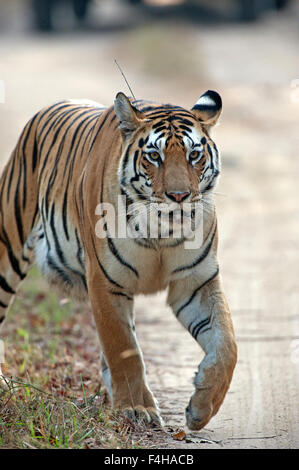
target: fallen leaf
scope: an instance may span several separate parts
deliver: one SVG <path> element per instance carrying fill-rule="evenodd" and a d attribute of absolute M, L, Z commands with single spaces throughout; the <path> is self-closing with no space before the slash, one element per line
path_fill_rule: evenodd
<path fill-rule="evenodd" d="M 180 441 L 182 441 L 186 439 L 186 433 L 183 431 L 179 431 L 179 432 L 173 435 L 173 439 Z"/>

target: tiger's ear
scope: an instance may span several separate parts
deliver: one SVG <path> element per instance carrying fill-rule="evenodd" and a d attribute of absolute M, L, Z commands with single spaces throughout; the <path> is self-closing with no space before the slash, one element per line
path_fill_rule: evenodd
<path fill-rule="evenodd" d="M 192 109 L 192 110 L 199 121 L 204 125 L 211 126 L 215 125 L 221 113 L 222 107 L 222 100 L 220 96 L 216 91 L 208 90 L 202 95 Z"/>
<path fill-rule="evenodd" d="M 143 116 L 143 114 L 135 108 L 125 94 L 120 91 L 116 96 L 114 103 L 114 110 L 117 117 L 119 121 L 119 126 L 123 136 L 127 138 L 135 130 L 136 130 L 141 123 Z"/>

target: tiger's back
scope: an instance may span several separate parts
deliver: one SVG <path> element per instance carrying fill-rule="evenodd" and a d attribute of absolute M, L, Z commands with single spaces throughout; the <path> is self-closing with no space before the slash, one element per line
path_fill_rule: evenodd
<path fill-rule="evenodd" d="M 81 238 L 75 194 L 78 181 L 87 162 L 89 152 L 92 147 L 97 125 L 106 109 L 93 103 L 84 104 L 79 102 L 64 102 L 51 109 L 45 114 L 37 127 L 38 152 L 40 156 L 38 172 L 38 200 L 40 217 L 35 227 L 37 264 L 49 280 L 80 298 L 87 296 L 87 286 L 85 272 L 85 254 Z"/>
<path fill-rule="evenodd" d="M 92 144 L 96 127 L 106 108 L 93 102 L 63 101 L 42 110 L 31 119 L 25 128 L 13 153 L 1 176 L 1 204 L 3 208 L 0 213 L 1 220 L 0 233 L 3 251 L 7 250 L 12 270 L 4 277 L 10 280 L 10 293 L 14 291 L 20 280 L 24 278 L 28 269 L 34 261 L 50 281 L 67 290 L 74 288 L 74 293 L 81 297 L 87 289 L 85 276 L 84 251 L 80 238 L 79 227 L 74 194 L 77 182 L 86 162 L 86 157 Z M 1 272 L 6 270 L 0 266 Z"/>

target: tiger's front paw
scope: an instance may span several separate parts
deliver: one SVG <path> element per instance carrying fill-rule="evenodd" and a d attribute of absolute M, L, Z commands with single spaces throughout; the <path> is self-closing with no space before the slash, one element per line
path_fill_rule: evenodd
<path fill-rule="evenodd" d="M 145 407 L 141 405 L 138 405 L 134 407 L 128 407 L 123 410 L 124 415 L 131 420 L 139 424 L 152 424 L 163 428 L 164 423 L 158 409 L 154 407 Z"/>
<path fill-rule="evenodd" d="M 114 398 L 114 408 L 119 409 L 126 417 L 135 422 L 141 424 L 153 424 L 162 427 L 164 424 L 160 414 L 160 412 L 157 401 L 145 383 L 140 387 L 136 387 L 134 391 L 132 386 L 130 395 L 126 395 L 127 390 L 122 388 L 122 394 L 118 393 L 118 399 Z"/>
<path fill-rule="evenodd" d="M 186 421 L 187 425 L 190 430 L 199 430 L 203 428 L 209 421 L 213 415 L 213 407 L 212 403 L 208 404 L 203 404 L 203 406 L 199 406 L 194 404 L 193 396 L 190 401 L 186 409 Z"/>
<path fill-rule="evenodd" d="M 195 378 L 195 391 L 191 398 L 188 406 L 186 409 L 186 417 L 187 425 L 190 430 L 199 430 L 203 428 L 218 411 L 224 399 L 230 385 L 237 357 L 235 350 L 234 348 L 229 358 L 225 361 L 219 361 L 216 365 L 215 363 L 206 368 L 204 367 L 199 367 L 199 371 Z M 206 363 L 208 362 L 206 356 Z"/>
<path fill-rule="evenodd" d="M 197 389 L 191 398 L 188 406 L 186 409 L 186 417 L 187 425 L 190 430 L 199 430 L 203 428 L 218 411 L 224 399 L 230 383 L 231 382 L 226 380 L 219 383 L 214 387 L 209 387 L 209 386 Z"/>

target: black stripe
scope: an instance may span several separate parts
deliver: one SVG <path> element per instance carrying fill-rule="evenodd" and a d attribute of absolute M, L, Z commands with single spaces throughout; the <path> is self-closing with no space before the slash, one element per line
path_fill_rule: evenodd
<path fill-rule="evenodd" d="M 201 104 L 203 105 L 197 104 L 192 108 L 192 109 L 205 112 L 216 112 L 219 108 L 215 105 L 213 104 L 209 105 Z"/>
<path fill-rule="evenodd" d="M 85 172 L 82 177 L 79 186 L 79 202 L 80 204 L 79 211 L 80 219 L 81 217 L 83 222 L 84 215 L 83 198 L 83 187 L 85 175 Z"/>
<path fill-rule="evenodd" d="M 169 113 L 169 112 L 178 111 L 176 110 L 184 111 L 184 109 L 182 107 L 174 105 L 168 104 L 163 104 L 163 105 L 155 107 L 152 113 L 149 113 L 149 115 L 152 115 L 159 112 L 163 111 Z M 141 110 L 142 112 L 142 109 Z"/>
<path fill-rule="evenodd" d="M 30 135 L 31 137 L 31 131 L 37 117 L 38 117 L 38 112 L 31 120 L 26 130 L 27 130 L 26 134 L 24 138 L 22 147 L 23 165 L 23 172 L 24 170 L 23 179 L 23 209 L 24 209 L 26 205 L 27 191 L 27 177 L 26 179 L 27 171 L 26 150 L 27 143 L 29 138 Z M 34 138 L 34 144 L 32 156 L 34 158 L 36 158 L 36 144 L 35 135 Z M 34 167 L 34 165 L 32 162 L 32 167 Z"/>
<path fill-rule="evenodd" d="M 67 108 L 70 108 L 70 104 L 65 101 L 60 101 L 62 102 L 56 103 L 46 108 L 45 109 L 43 113 L 39 114 L 39 119 L 37 123 L 37 128 L 38 128 L 43 118 L 46 116 L 45 122 L 44 123 L 39 131 L 39 138 L 41 138 L 42 134 L 45 130 L 47 126 L 53 118 L 55 119 L 56 115 L 59 115 L 60 111 Z"/>
<path fill-rule="evenodd" d="M 117 116 L 118 115 L 114 114 L 110 121 L 109 125 L 110 127 L 113 122 L 114 122 L 117 117 Z"/>
<path fill-rule="evenodd" d="M 183 124 L 180 124 L 179 122 L 179 129 L 182 130 L 189 132 L 192 132 L 192 129 L 189 127 Z"/>
<path fill-rule="evenodd" d="M 79 147 L 83 138 L 85 131 L 92 122 L 98 119 L 101 114 L 97 113 L 92 113 L 85 118 L 80 120 L 79 124 L 75 131 L 74 130 L 72 141 L 70 146 L 70 150 L 73 154 L 71 158 L 66 159 L 64 170 L 64 174 L 66 171 L 68 165 L 69 169 L 68 180 L 72 176 L 74 165 Z M 85 140 L 82 147 L 82 153 L 84 148 L 87 138 L 94 128 L 94 124 L 88 131 L 87 135 L 85 136 Z M 80 130 L 81 130 L 75 149 L 73 149 L 77 135 Z M 84 123 L 85 125 L 82 130 L 81 127 Z"/>
<path fill-rule="evenodd" d="M 179 124 L 180 125 L 182 124 L 180 123 L 187 125 L 187 126 L 191 126 L 194 127 L 194 122 L 190 121 L 191 120 L 184 118 L 186 117 L 181 117 L 177 115 L 179 119 L 178 118 Z"/>
<path fill-rule="evenodd" d="M 152 129 L 156 129 L 156 131 L 162 126 L 163 128 L 167 128 L 168 127 L 163 124 L 165 124 L 164 122 L 159 120 L 160 121 L 156 122 L 153 126 L 152 124 Z"/>
<path fill-rule="evenodd" d="M 76 238 L 77 246 L 78 247 L 76 257 L 77 255 L 77 259 L 83 270 L 85 270 L 85 266 L 82 260 L 82 254 L 83 250 L 82 247 L 78 234 L 77 228 L 75 228 L 75 234 Z"/>
<path fill-rule="evenodd" d="M 22 260 L 27 263 L 29 264 L 31 261 L 30 259 L 23 254 L 22 255 Z"/>
<path fill-rule="evenodd" d="M 125 261 L 119 253 L 112 240 L 109 236 L 107 233 L 107 235 L 108 247 L 113 254 L 118 260 L 118 261 L 129 269 L 135 274 L 138 279 L 139 277 L 139 275 L 137 270 L 126 261 Z"/>
<path fill-rule="evenodd" d="M 137 181 L 139 180 L 139 176 L 137 170 L 137 162 L 139 154 L 139 152 L 140 151 L 136 150 L 134 156 L 134 158 L 133 163 L 135 176 L 130 179 L 131 184 L 133 181 Z"/>
<path fill-rule="evenodd" d="M 6 316 L 4 316 L 0 318 L 0 324 L 4 321 L 5 317 Z"/>
<path fill-rule="evenodd" d="M 142 193 L 136 188 L 132 182 L 132 179 L 131 181 L 131 186 L 135 192 L 138 198 L 138 199 L 143 200 L 148 200 L 148 197 Z"/>
<path fill-rule="evenodd" d="M 25 278 L 26 274 L 23 274 L 20 268 L 18 259 L 16 257 L 13 252 L 10 242 L 10 241 L 6 232 L 3 225 L 2 226 L 2 232 L 5 239 L 5 243 L 11 266 L 16 274 L 23 280 Z"/>
<path fill-rule="evenodd" d="M 62 268 L 58 266 L 50 256 L 48 253 L 47 260 L 48 264 L 51 269 L 55 270 L 65 283 L 72 287 L 73 287 L 73 283 Z"/>
<path fill-rule="evenodd" d="M 7 305 L 3 302 L 0 300 L 0 307 L 7 309 L 6 308 L 9 306 Z"/>
<path fill-rule="evenodd" d="M 38 202 L 37 201 L 36 206 L 33 216 L 31 224 L 31 229 L 32 229 L 35 223 L 35 220 L 38 214 L 39 210 Z"/>
<path fill-rule="evenodd" d="M 147 106 L 143 108 L 139 108 L 139 111 L 144 113 L 155 110 L 157 108 L 154 106 Z"/>
<path fill-rule="evenodd" d="M 42 153 L 42 149 L 46 139 L 49 133 L 53 127 L 55 123 L 55 118 L 57 121 L 57 114 L 59 119 L 59 112 L 63 109 L 69 107 L 68 105 L 64 105 L 60 107 L 58 107 L 52 111 L 46 119 L 45 122 L 39 132 L 40 151 L 40 155 Z M 38 124 L 38 126 L 43 117 L 47 114 L 48 110 L 51 111 L 52 107 L 45 111 L 46 112 L 41 115 Z M 44 131 L 46 131 L 44 136 L 43 135 Z M 47 126 L 49 126 L 47 130 L 46 130 Z"/>
<path fill-rule="evenodd" d="M 46 108 L 45 109 L 43 113 L 39 114 L 39 119 L 37 125 L 38 127 L 41 122 L 44 116 L 48 115 L 46 120 L 44 125 L 43 125 L 41 130 L 39 134 L 41 137 L 41 134 L 52 117 L 56 117 L 54 116 L 59 113 L 60 110 L 69 107 L 69 102 L 68 104 L 65 100 L 60 102 L 54 103 L 54 104 Z"/>
<path fill-rule="evenodd" d="M 85 275 L 80 272 L 74 268 L 73 268 L 70 266 L 68 266 L 67 269 L 73 274 L 80 277 L 78 278 L 82 279 L 81 280 L 83 284 L 86 291 L 87 293 L 88 291 L 87 284 Z"/>
<path fill-rule="evenodd" d="M 128 163 L 129 155 L 132 145 L 131 143 L 127 148 L 123 159 L 122 168 L 122 172 L 125 173 L 126 167 Z"/>
<path fill-rule="evenodd" d="M 163 122 L 162 125 L 161 125 L 155 129 L 154 134 L 157 134 L 162 131 L 167 129 L 167 126 L 163 125 Z M 160 122 L 159 124 L 161 124 Z"/>
<path fill-rule="evenodd" d="M 95 116 L 93 112 L 91 116 L 90 113 L 87 118 L 81 120 L 73 135 L 72 142 L 71 140 L 70 148 L 69 152 L 73 152 L 72 158 L 69 157 L 66 161 L 64 169 L 64 175 L 67 171 L 67 179 L 63 201 L 62 215 L 63 219 L 63 226 L 64 230 L 67 240 L 69 240 L 69 236 L 67 220 L 67 198 L 69 190 L 70 183 L 73 172 L 74 165 L 75 159 L 77 155 L 78 149 L 86 129 L 91 122 L 98 118 L 99 114 L 98 111 Z M 75 149 L 73 149 L 77 135 L 80 129 L 81 131 L 78 141 L 76 145 Z M 85 125 L 82 130 L 81 127 L 84 123 Z M 89 133 L 92 129 L 89 129 L 88 135 Z M 67 170 L 68 165 L 69 166 L 68 173 Z M 85 141 L 83 145 L 84 148 Z"/>
<path fill-rule="evenodd" d="M 112 240 L 109 236 L 108 229 L 107 232 L 107 236 L 108 246 L 110 250 L 113 254 L 118 260 L 118 261 L 132 271 L 138 277 L 140 276 L 139 275 L 136 269 L 123 259 L 116 248 Z M 103 198 L 104 184 L 105 166 L 106 160 L 103 167 L 101 186 L 100 201 L 102 205 L 103 203 Z"/>
<path fill-rule="evenodd" d="M 12 157 L 11 164 L 10 174 L 9 175 L 7 189 L 7 193 L 6 198 L 8 203 L 9 201 L 11 186 L 14 174 L 15 164 L 16 160 L 16 156 L 18 152 L 18 146 L 14 152 L 14 156 Z M 5 175 L 5 180 L 7 180 L 7 175 Z"/>
<path fill-rule="evenodd" d="M 52 232 L 54 240 L 56 252 L 62 264 L 65 265 L 65 259 L 63 251 L 61 248 L 56 231 L 55 226 L 54 216 L 55 212 L 55 201 L 52 205 L 51 212 L 50 221 L 50 225 Z"/>
<path fill-rule="evenodd" d="M 216 234 L 217 228 L 217 224 L 216 222 L 214 231 L 209 243 L 208 244 L 204 250 L 198 258 L 194 260 L 191 264 L 180 267 L 172 271 L 172 274 L 183 271 L 187 269 L 189 269 L 193 268 L 200 263 L 206 258 L 209 253 L 211 248 Z"/>
<path fill-rule="evenodd" d="M 126 300 L 133 301 L 133 298 L 124 293 L 120 292 L 117 292 L 111 291 L 109 292 L 113 295 L 126 297 L 128 299 Z"/>
<path fill-rule="evenodd" d="M 44 230 L 47 226 L 45 219 L 44 198 L 42 201 L 41 213 L 42 219 L 42 223 Z M 50 251 L 50 245 L 48 237 L 46 230 L 45 229 L 44 234 L 46 238 L 47 246 L 48 251 Z"/>
<path fill-rule="evenodd" d="M 133 241 L 138 245 L 144 247 L 142 248 L 156 249 L 156 247 L 152 244 L 150 243 L 149 239 L 143 238 L 133 238 Z"/>
<path fill-rule="evenodd" d="M 38 151 L 37 146 L 36 137 L 34 137 L 34 143 L 32 155 L 32 172 L 33 174 L 37 165 L 37 161 Z"/>
<path fill-rule="evenodd" d="M 69 241 L 69 234 L 67 224 L 67 202 L 68 192 L 67 190 L 68 188 L 65 189 L 62 208 L 62 219 L 64 232 L 66 237 L 67 241 Z"/>
<path fill-rule="evenodd" d="M 50 155 L 58 136 L 62 129 L 65 123 L 72 118 L 74 114 L 78 113 L 78 109 L 74 109 L 76 110 L 68 110 L 67 115 L 67 117 L 63 120 L 58 128 L 54 134 L 43 162 L 39 175 L 39 180 L 41 180 L 41 177 L 46 167 L 49 156 Z M 46 139 L 49 133 L 52 129 L 52 128 L 58 123 L 54 121 L 47 131 L 45 136 L 40 146 L 40 154 L 42 154 L 42 149 Z M 71 123 L 69 127 L 78 119 L 85 113 L 82 113 L 74 119 Z M 58 119 L 59 120 L 61 119 L 61 115 Z M 64 137 L 65 139 L 65 135 L 64 133 Z"/>
<path fill-rule="evenodd" d="M 110 109 L 105 116 L 100 125 L 98 129 L 97 130 L 96 134 L 93 139 L 90 146 L 89 151 L 90 152 L 98 136 L 106 121 L 108 117 L 109 117 L 113 110 L 113 108 L 110 108 Z M 103 116 L 102 114 L 101 117 Z"/>
<path fill-rule="evenodd" d="M 111 283 L 117 287 L 122 288 L 124 287 L 122 286 L 111 278 L 100 261 L 98 256 L 93 238 L 91 236 L 91 239 L 94 251 L 98 264 L 107 280 Z"/>
<path fill-rule="evenodd" d="M 216 161 L 218 164 L 219 158 L 219 153 L 216 145 L 213 141 L 213 148 L 215 152 L 216 156 Z"/>
<path fill-rule="evenodd" d="M 59 115 L 53 124 L 53 129 L 56 129 L 60 124 L 60 127 L 69 120 L 72 116 L 77 114 L 77 112 L 82 110 L 83 109 L 80 107 L 71 107 L 71 108 L 59 114 Z M 82 108 L 85 110 L 83 111 L 86 111 L 86 108 Z M 63 121 L 63 124 L 61 124 L 61 121 Z M 63 118 L 67 117 L 66 118 L 66 119 Z"/>
<path fill-rule="evenodd" d="M 37 116 L 38 118 L 39 113 L 37 113 L 31 119 L 24 129 L 24 130 L 19 140 L 20 143 L 23 138 L 22 148 L 21 149 L 18 145 L 17 151 L 17 155 L 21 154 L 22 152 L 24 169 L 23 192 L 24 194 L 23 204 L 23 208 L 25 207 L 26 203 L 26 183 L 27 185 L 26 176 L 26 168 L 27 164 L 26 159 L 26 148 L 29 137 L 31 135 L 31 131 L 34 123 L 35 123 Z M 36 156 L 35 152 L 36 148 L 36 143 L 34 138 L 33 158 L 37 157 Z M 9 183 L 8 195 L 10 194 L 9 193 L 11 181 Z M 11 173 L 10 177 L 10 179 L 12 175 Z"/>
<path fill-rule="evenodd" d="M 86 291 L 88 292 L 88 290 L 85 275 L 70 266 L 68 266 L 65 260 L 64 254 L 59 243 L 58 238 L 56 232 L 54 218 L 55 207 L 55 203 L 53 203 L 51 211 L 50 224 L 54 239 L 55 246 L 59 259 L 63 266 L 65 268 L 70 271 L 74 274 L 80 277 Z M 56 264 L 54 263 L 53 259 L 49 257 L 52 266 L 69 285 L 73 285 L 73 281 L 69 278 L 64 270 Z"/>
<path fill-rule="evenodd" d="M 15 190 L 14 204 L 15 218 L 17 226 L 18 233 L 21 244 L 22 246 L 24 243 L 23 225 L 22 221 L 20 207 L 19 194 L 21 175 L 21 166 L 19 166 L 19 172 Z"/>
<path fill-rule="evenodd" d="M 0 275 L 0 287 L 5 291 L 11 294 L 15 294 L 15 292 L 10 286 L 7 282 L 5 278 L 4 277 Z"/>
<path fill-rule="evenodd" d="M 195 325 L 192 329 L 192 332 L 191 330 L 191 326 L 193 322 L 190 325 L 188 329 L 192 336 L 196 339 L 201 329 L 203 328 L 210 323 L 211 317 L 205 318 L 207 319 L 202 320 Z"/>
<path fill-rule="evenodd" d="M 194 115 L 183 109 L 181 109 L 181 111 L 176 112 L 174 118 L 178 120 L 178 121 L 182 119 L 189 118 L 194 119 Z M 194 122 L 192 122 L 192 125 L 194 125 Z"/>
<path fill-rule="evenodd" d="M 96 126 L 96 123 L 89 128 L 89 129 L 84 139 L 84 143 L 83 143 L 80 155 L 81 160 L 84 156 L 85 158 L 85 165 L 90 155 L 89 150 L 85 150 L 85 146 L 89 146 L 90 144 L 90 140 L 92 137 L 94 130 Z"/>
<path fill-rule="evenodd" d="M 57 168 L 54 168 L 56 169 L 52 171 L 50 176 L 44 198 L 45 212 L 46 219 L 48 219 L 49 209 L 49 200 L 50 192 L 55 182 L 55 181 L 57 174 Z"/>
<path fill-rule="evenodd" d="M 214 188 L 215 184 L 214 180 L 213 182 L 212 180 L 208 185 L 202 192 L 203 193 L 205 193 L 209 191 Z"/>
<path fill-rule="evenodd" d="M 216 271 L 213 275 L 197 288 L 195 290 L 192 294 L 188 301 L 179 308 L 176 314 L 177 318 L 180 315 L 181 311 L 187 307 L 193 300 L 194 298 L 201 289 L 209 282 L 214 279 L 218 275 L 219 271 L 219 266 Z"/>
<path fill-rule="evenodd" d="M 56 170 L 64 147 L 67 134 L 70 128 L 79 120 L 79 129 L 82 122 L 82 117 L 86 115 L 90 116 L 90 110 L 86 110 L 86 108 L 83 109 L 85 110 L 81 112 L 73 119 L 71 121 L 64 130 L 64 134 L 59 144 L 59 146 L 52 172 Z M 60 126 L 56 132 L 58 132 L 59 133 L 63 126 L 69 121 L 71 117 L 78 112 L 77 108 L 76 112 L 70 113 Z M 50 146 L 47 156 L 48 159 L 48 156 L 51 151 L 51 147 Z M 41 174 L 44 168 L 44 164 L 41 172 Z"/>
<path fill-rule="evenodd" d="M 209 152 L 210 158 L 210 167 L 214 173 L 215 166 L 214 165 L 213 159 L 213 155 L 212 150 L 209 144 L 207 144 L 208 154 Z"/>
<path fill-rule="evenodd" d="M 27 167 L 26 156 L 24 152 L 23 157 L 23 195 L 23 202 L 22 206 L 24 212 L 25 209 L 27 200 Z"/>

